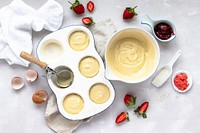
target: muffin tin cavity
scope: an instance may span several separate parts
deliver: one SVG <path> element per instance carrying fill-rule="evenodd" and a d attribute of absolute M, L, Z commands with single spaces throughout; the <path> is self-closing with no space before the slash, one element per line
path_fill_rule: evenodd
<path fill-rule="evenodd" d="M 73 93 L 74 94 L 70 94 L 65 97 L 63 101 L 63 106 L 66 112 L 68 112 L 70 114 L 78 114 L 83 109 L 84 105 L 84 101 L 82 97 L 80 95 Z"/>
<path fill-rule="evenodd" d="M 93 85 L 90 89 L 89 94 L 90 98 L 94 103 L 101 104 L 105 103 L 109 98 L 110 96 L 110 92 L 108 87 L 104 84 L 100 83 L 97 83 Z"/>
<path fill-rule="evenodd" d="M 44 41 L 40 49 L 41 57 L 41 59 L 47 63 L 53 63 L 60 59 L 63 55 L 64 51 L 63 45 L 60 43 L 61 42 L 55 39 L 50 39 L 45 41 Z"/>
<path fill-rule="evenodd" d="M 89 57 L 85 57 L 80 61 L 79 66 L 79 70 L 82 75 L 88 78 L 91 78 L 97 75 L 99 71 L 100 67 L 99 63 L 94 57 L 88 56 Z"/>
<path fill-rule="evenodd" d="M 94 39 L 92 34 L 89 29 L 83 26 L 68 26 L 68 27 L 61 29 L 50 34 L 43 38 L 40 42 L 38 46 L 37 51 L 38 57 L 41 61 L 48 62 L 48 66 L 56 71 L 56 75 L 48 77 L 48 83 L 50 87 L 55 94 L 59 112 L 66 118 L 72 120 L 81 120 L 90 117 L 103 111 L 109 107 L 112 103 L 115 97 L 115 92 L 113 87 L 109 81 L 104 77 L 104 72 L 105 70 L 103 62 L 101 58 L 96 51 L 94 43 Z M 47 52 L 49 48 L 45 47 L 51 47 L 51 45 L 56 45 L 56 48 L 52 50 L 57 50 L 55 56 L 56 57 L 49 56 L 52 52 Z M 50 61 L 54 58 L 54 62 Z"/>
<path fill-rule="evenodd" d="M 79 51 L 84 50 L 88 47 L 90 40 L 89 36 L 88 35 L 86 32 L 79 30 L 81 31 L 75 31 L 71 33 L 71 36 L 70 34 L 68 41 L 69 39 L 69 43 L 72 49 L 76 51 Z"/>
<path fill-rule="evenodd" d="M 62 88 L 66 88 L 70 86 L 73 82 L 74 78 L 74 75 L 71 69 L 65 66 L 59 66 L 54 69 L 56 72 L 56 74 L 51 76 L 52 82 L 57 86 Z"/>

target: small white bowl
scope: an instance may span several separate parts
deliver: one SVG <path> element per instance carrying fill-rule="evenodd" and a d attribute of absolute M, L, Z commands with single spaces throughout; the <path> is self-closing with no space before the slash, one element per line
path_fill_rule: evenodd
<path fill-rule="evenodd" d="M 163 20 L 155 20 L 151 19 L 148 15 L 145 15 L 142 20 L 141 23 L 141 24 L 145 24 L 149 26 L 151 29 L 153 34 L 156 39 L 162 42 L 169 42 L 176 38 L 176 33 L 177 35 L 175 26 L 171 21 L 162 19 Z M 167 24 L 172 28 L 174 33 L 169 39 L 165 40 L 163 40 L 158 37 L 157 36 L 154 31 L 155 26 L 160 23 L 162 23 L 162 22 Z"/>
<path fill-rule="evenodd" d="M 182 93 L 186 92 L 191 89 L 192 85 L 192 77 L 190 73 L 184 70 L 180 70 L 176 72 L 172 77 L 172 84 L 174 89 L 178 92 Z M 185 73 L 188 77 L 188 81 L 189 85 L 186 89 L 182 91 L 177 88 L 174 83 L 174 79 L 176 75 L 177 75 L 181 73 Z"/>

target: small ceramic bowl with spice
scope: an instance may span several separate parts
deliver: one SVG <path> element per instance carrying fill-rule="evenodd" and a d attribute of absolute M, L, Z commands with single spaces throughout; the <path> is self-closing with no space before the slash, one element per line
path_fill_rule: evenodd
<path fill-rule="evenodd" d="M 184 70 L 179 70 L 181 71 L 177 71 L 172 77 L 172 84 L 175 90 L 181 93 L 187 92 L 192 86 L 192 77 L 190 73 Z"/>
<path fill-rule="evenodd" d="M 153 34 L 156 39 L 162 42 L 168 42 L 173 40 L 176 36 L 176 30 L 175 26 L 171 21 L 167 20 L 155 20 L 151 19 L 148 15 L 145 15 L 142 20 L 141 23 L 144 24 L 148 25 L 151 29 Z"/>

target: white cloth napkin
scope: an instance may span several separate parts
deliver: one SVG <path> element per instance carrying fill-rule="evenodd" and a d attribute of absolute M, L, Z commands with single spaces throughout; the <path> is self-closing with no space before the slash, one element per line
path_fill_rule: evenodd
<path fill-rule="evenodd" d="M 48 0 L 40 9 L 36 10 L 32 8 L 23 2 L 23 0 L 14 0 L 11 4 L 0 9 L 0 59 L 5 59 L 10 65 L 13 64 L 18 64 L 27 67 L 29 63 L 19 57 L 21 51 L 26 51 L 27 53 L 31 53 L 32 51 L 32 29 L 36 31 L 41 31 L 43 28 L 50 31 L 54 31 L 60 28 L 63 18 L 63 9 L 61 5 L 55 1 L 53 0 Z"/>
<path fill-rule="evenodd" d="M 72 133 L 80 124 L 84 122 L 88 122 L 90 119 L 90 118 L 78 121 L 75 121 L 69 120 L 63 117 L 59 112 L 57 107 L 55 95 L 53 94 L 52 93 L 49 97 L 45 113 L 45 120 L 48 126 L 53 130 L 58 133 Z M 95 41 L 95 45 L 98 53 L 100 54 L 102 58 L 104 58 L 104 54 L 107 42 L 111 35 L 116 32 L 116 27 L 115 27 L 110 19 L 108 19 L 103 21 L 102 21 L 90 27 L 90 29 L 92 32 L 94 36 Z"/>

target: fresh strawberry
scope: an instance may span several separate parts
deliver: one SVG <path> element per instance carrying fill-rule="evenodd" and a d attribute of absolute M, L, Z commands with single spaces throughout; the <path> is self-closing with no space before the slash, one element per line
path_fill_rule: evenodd
<path fill-rule="evenodd" d="M 123 19 L 130 19 L 134 17 L 134 16 L 138 14 L 135 12 L 135 8 L 138 7 L 136 6 L 133 8 L 129 7 L 125 7 L 127 8 L 125 9 L 123 15 Z"/>
<path fill-rule="evenodd" d="M 85 10 L 83 5 L 77 0 L 74 1 L 76 2 L 72 3 L 69 1 L 68 1 L 72 6 L 69 8 L 72 10 L 77 14 L 83 14 Z"/>
<path fill-rule="evenodd" d="M 130 106 L 131 106 L 135 105 L 136 99 L 136 97 L 131 96 L 133 95 L 127 94 L 126 94 L 124 98 L 124 101 L 125 105 Z"/>
<path fill-rule="evenodd" d="M 123 112 L 119 114 L 116 119 L 115 122 L 117 124 L 121 123 L 127 120 L 128 121 L 129 121 L 129 117 L 128 112 Z"/>
<path fill-rule="evenodd" d="M 134 112 L 140 114 L 138 115 L 142 115 L 143 118 L 147 118 L 147 117 L 146 113 L 145 113 L 148 107 L 149 103 L 148 102 L 144 102 L 141 106 L 138 106 L 138 108 L 134 110 Z"/>
<path fill-rule="evenodd" d="M 94 24 L 93 18 L 91 17 L 86 17 L 82 18 L 82 20 L 83 24 L 87 25 L 91 26 L 90 25 Z"/>
<path fill-rule="evenodd" d="M 94 3 L 91 1 L 90 0 L 87 4 L 87 8 L 89 12 L 92 12 L 94 9 Z"/>

